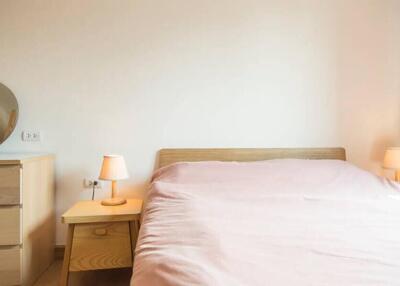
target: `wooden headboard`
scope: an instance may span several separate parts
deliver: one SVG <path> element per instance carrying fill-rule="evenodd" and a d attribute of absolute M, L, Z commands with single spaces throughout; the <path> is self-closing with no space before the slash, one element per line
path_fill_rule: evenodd
<path fill-rule="evenodd" d="M 158 168 L 177 162 L 215 161 L 239 161 L 243 162 L 256 161 L 285 158 L 308 159 L 327 159 L 346 160 L 345 148 L 232 148 L 210 149 L 161 149 L 159 152 L 157 166 Z"/>

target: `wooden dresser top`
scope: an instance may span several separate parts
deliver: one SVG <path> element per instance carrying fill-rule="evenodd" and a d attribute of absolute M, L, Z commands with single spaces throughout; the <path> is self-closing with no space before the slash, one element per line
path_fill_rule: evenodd
<path fill-rule="evenodd" d="M 0 165 L 21 164 L 31 161 L 41 159 L 48 158 L 52 158 L 55 156 L 54 155 L 46 153 L 0 153 Z"/>

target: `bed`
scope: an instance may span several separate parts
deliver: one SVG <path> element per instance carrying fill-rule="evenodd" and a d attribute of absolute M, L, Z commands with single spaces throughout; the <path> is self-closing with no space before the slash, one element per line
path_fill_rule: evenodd
<path fill-rule="evenodd" d="M 345 151 L 340 148 L 316 149 L 184 149 L 160 150 L 158 168 L 153 175 L 135 253 L 134 271 L 130 285 L 136 286 L 225 285 L 275 285 L 279 286 L 340 285 L 400 285 L 400 185 L 362 170 L 345 161 Z"/>

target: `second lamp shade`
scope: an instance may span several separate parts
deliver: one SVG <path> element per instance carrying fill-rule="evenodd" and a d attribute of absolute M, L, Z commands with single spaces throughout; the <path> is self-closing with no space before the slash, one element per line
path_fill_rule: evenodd
<path fill-rule="evenodd" d="M 383 167 L 389 169 L 399 170 L 400 168 L 400 148 L 398 147 L 387 148 L 384 158 Z"/>
<path fill-rule="evenodd" d="M 125 179 L 129 177 L 123 156 L 117 155 L 104 155 L 103 162 L 100 174 L 99 179 L 104 180 L 108 180 L 115 181 Z"/>

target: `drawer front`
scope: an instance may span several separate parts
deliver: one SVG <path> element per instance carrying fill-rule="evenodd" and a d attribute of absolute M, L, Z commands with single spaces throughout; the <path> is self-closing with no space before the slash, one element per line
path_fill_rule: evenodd
<path fill-rule="evenodd" d="M 72 246 L 70 264 L 70 271 L 76 271 L 102 269 L 119 268 L 132 266 L 132 258 L 130 234 L 128 222 L 116 222 L 113 223 L 79 224 L 75 225 Z"/>
<path fill-rule="evenodd" d="M 0 248 L 0 285 L 4 286 L 19 285 L 21 284 L 21 250 L 18 245 L 13 247 L 6 248 L 4 247 Z"/>
<path fill-rule="evenodd" d="M 20 226 L 20 217 L 21 211 L 19 206 L 0 206 L 0 246 L 14 245 L 18 245 L 21 243 Z"/>
<path fill-rule="evenodd" d="M 8 165 L 4 166 L 0 166 L 0 205 L 15 205 L 21 203 L 20 193 L 20 189 L 21 181 L 20 179 L 21 175 L 21 169 L 19 165 Z"/>

